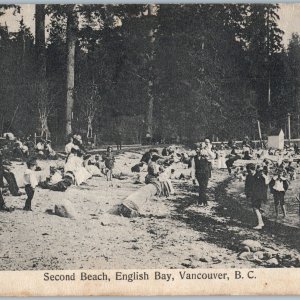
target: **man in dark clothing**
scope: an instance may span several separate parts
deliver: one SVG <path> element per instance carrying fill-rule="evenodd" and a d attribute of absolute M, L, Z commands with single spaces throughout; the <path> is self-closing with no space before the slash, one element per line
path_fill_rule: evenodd
<path fill-rule="evenodd" d="M 207 194 L 206 196 L 209 178 L 211 177 L 211 164 L 208 159 L 208 154 L 206 150 L 199 147 L 196 151 L 196 155 L 192 160 L 192 178 L 195 185 L 195 178 L 197 179 L 199 186 L 199 197 L 197 203 L 199 205 L 207 206 Z"/>
<path fill-rule="evenodd" d="M 4 176 L 3 159 L 2 152 L 0 149 L 0 210 L 3 211 L 9 211 L 11 210 L 7 207 L 6 207 L 4 199 L 2 194 L 2 190 L 4 186 L 3 178 Z"/>
<path fill-rule="evenodd" d="M 263 173 L 263 169 L 256 170 L 255 165 L 251 163 L 247 165 L 247 169 L 248 173 L 245 183 L 245 192 L 246 196 L 251 202 L 253 210 L 257 218 L 258 225 L 253 228 L 258 230 L 262 229 L 264 225 L 261 213 L 261 206 L 263 202 L 267 201 L 267 192 L 269 180 L 266 174 Z"/>
<path fill-rule="evenodd" d="M 4 186 L 3 179 L 3 168 L 2 153 L 0 153 L 0 210 L 4 210 L 6 208 L 4 200 L 2 193 L 2 190 Z"/>
<path fill-rule="evenodd" d="M 8 187 L 10 192 L 12 196 L 21 196 L 22 194 L 19 190 L 19 188 L 16 181 L 15 176 L 12 172 L 10 172 L 8 168 L 4 167 L 3 168 L 3 175 L 8 184 Z"/>
<path fill-rule="evenodd" d="M 230 175 L 235 161 L 239 159 L 241 159 L 241 157 L 237 154 L 235 145 L 233 148 L 232 146 L 232 150 L 229 156 L 228 160 L 225 161 L 225 163 L 227 167 L 228 172 Z"/>
<path fill-rule="evenodd" d="M 3 178 L 5 179 L 8 185 L 9 190 L 11 195 L 14 196 L 21 196 L 22 194 L 19 190 L 19 189 L 14 173 L 10 171 L 9 167 L 10 163 L 8 159 L 9 157 L 9 153 L 4 150 L 6 149 L 1 149 L 0 152 L 1 152 L 0 157 L 1 155 L 1 160 L 0 164 L 1 164 L 0 170 L 1 176 L 0 183 L 2 183 L 2 188 L 4 187 L 3 182 Z"/>
<path fill-rule="evenodd" d="M 116 144 L 117 145 L 117 149 L 118 151 L 122 149 L 122 134 L 120 129 L 116 130 L 114 135 Z"/>

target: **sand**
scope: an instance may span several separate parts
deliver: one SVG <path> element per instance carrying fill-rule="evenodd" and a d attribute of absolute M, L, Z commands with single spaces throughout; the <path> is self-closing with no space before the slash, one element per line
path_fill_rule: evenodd
<path fill-rule="evenodd" d="M 209 206 L 201 209 L 195 205 L 197 194 L 197 187 L 192 184 L 191 180 L 173 180 L 176 194 L 167 198 L 154 198 L 142 204 L 143 217 L 129 218 L 111 215 L 107 211 L 142 185 L 134 184 L 135 178 L 123 180 L 114 180 L 111 187 L 104 177 L 99 178 L 95 177 L 82 186 L 72 186 L 65 192 L 55 192 L 37 188 L 32 204 L 33 212 L 22 211 L 26 197 L 5 197 L 6 205 L 16 207 L 12 213 L 0 212 L 0 270 L 40 270 L 63 269 L 110 269 L 169 268 L 213 268 L 260 267 L 255 262 L 239 260 L 237 248 L 242 239 L 250 238 L 260 241 L 264 246 L 273 247 L 285 253 L 299 255 L 299 246 L 292 242 L 292 237 L 284 236 L 285 228 L 275 231 L 268 223 L 263 232 L 253 231 L 254 219 L 251 214 L 236 210 L 239 192 L 231 192 L 230 197 L 225 193 L 231 180 L 225 170 L 214 170 L 209 185 Z M 63 199 L 71 201 L 78 217 L 74 220 L 47 213 L 46 210 L 54 210 L 54 205 Z M 118 157 L 116 164 L 118 170 L 128 171 L 141 157 L 140 153 L 126 152 Z M 22 175 L 26 166 L 15 162 L 13 168 L 20 186 L 22 186 Z M 41 177 L 46 176 L 50 165 L 64 162 L 42 161 L 40 165 L 43 169 Z M 189 172 L 181 166 L 178 172 Z"/>

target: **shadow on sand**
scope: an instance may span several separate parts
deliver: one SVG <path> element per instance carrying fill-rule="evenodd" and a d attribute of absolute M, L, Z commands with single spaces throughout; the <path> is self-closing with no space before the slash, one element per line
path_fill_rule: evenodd
<path fill-rule="evenodd" d="M 251 239 L 260 240 L 264 245 L 269 247 L 269 243 L 275 244 L 282 243 L 288 248 L 300 251 L 300 232 L 299 228 L 290 227 L 284 224 L 277 223 L 266 219 L 264 229 L 260 231 L 253 230 L 255 219 L 251 209 L 244 207 L 235 199 L 226 195 L 225 189 L 230 181 L 230 179 L 226 179 L 215 188 L 211 190 L 210 198 L 217 202 L 217 205 L 213 207 L 209 214 L 207 208 L 202 208 L 195 210 L 187 208 L 196 203 L 197 194 L 195 192 L 195 188 L 186 183 L 181 183 L 177 186 L 183 193 L 183 197 L 178 197 L 172 201 L 175 206 L 175 210 L 172 214 L 172 218 L 183 222 L 193 229 L 199 232 L 206 232 L 205 241 L 228 249 L 236 251 L 240 241 L 246 239 Z"/>

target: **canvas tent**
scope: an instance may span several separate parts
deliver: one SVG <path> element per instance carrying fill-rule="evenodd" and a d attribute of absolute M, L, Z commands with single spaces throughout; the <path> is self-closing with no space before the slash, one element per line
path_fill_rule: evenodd
<path fill-rule="evenodd" d="M 272 133 L 272 135 L 269 135 L 268 138 L 268 146 L 269 148 L 282 149 L 284 148 L 284 134 L 282 129 L 281 128 L 279 132 L 278 130 Z"/>

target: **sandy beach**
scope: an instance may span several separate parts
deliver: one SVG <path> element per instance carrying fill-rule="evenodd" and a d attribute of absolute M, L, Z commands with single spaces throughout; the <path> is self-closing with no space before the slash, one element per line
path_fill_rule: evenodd
<path fill-rule="evenodd" d="M 241 196 L 242 183 L 229 177 L 226 170 L 214 170 L 209 185 L 209 207 L 196 207 L 197 187 L 193 185 L 191 180 L 172 180 L 176 194 L 166 198 L 156 198 L 141 203 L 142 217 L 128 218 L 109 214 L 108 210 L 143 185 L 134 183 L 135 177 L 122 180 L 113 179 L 113 186 L 110 186 L 105 177 L 93 177 L 85 185 L 71 187 L 65 192 L 56 192 L 37 188 L 32 207 L 34 212 L 26 212 L 22 210 L 26 196 L 17 197 L 5 196 L 6 205 L 16 207 L 12 213 L 0 212 L 0 235 L 2 241 L 0 247 L 0 270 L 96 269 L 183 268 L 241 268 L 266 266 L 261 260 L 241 260 L 239 246 L 242 241 L 249 239 L 258 241 L 263 247 L 274 250 L 279 266 L 300 266 L 299 222 L 291 222 L 296 216 L 289 217 L 285 223 L 280 221 L 276 223 L 272 220 L 271 212 L 267 216 L 269 220 L 262 231 L 252 230 L 255 220 L 250 207 Z M 63 218 L 49 213 L 61 200 L 70 200 L 77 215 L 76 219 Z M 138 162 L 141 156 L 139 152 L 126 152 L 118 156 L 116 165 L 119 170 L 130 170 L 131 166 Z M 13 168 L 22 191 L 22 176 L 26 165 L 14 163 Z M 46 176 L 50 165 L 63 163 L 63 161 L 40 161 L 42 176 Z M 289 264 L 282 263 L 287 256 Z M 177 171 L 188 172 L 183 169 Z M 288 212 L 293 208 L 289 207 Z"/>

